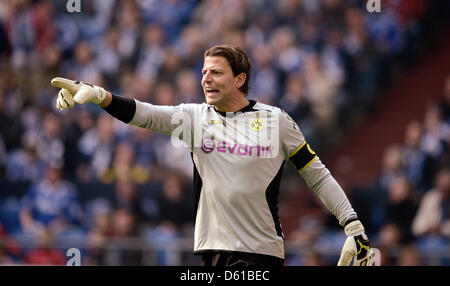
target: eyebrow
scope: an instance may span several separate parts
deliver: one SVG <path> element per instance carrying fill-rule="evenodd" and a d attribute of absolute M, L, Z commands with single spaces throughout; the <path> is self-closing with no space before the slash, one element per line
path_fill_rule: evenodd
<path fill-rule="evenodd" d="M 224 70 L 220 68 L 212 67 L 214 68 L 208 68 L 210 69 L 204 68 L 202 68 L 202 73 L 208 70 L 218 72 L 224 72 Z"/>

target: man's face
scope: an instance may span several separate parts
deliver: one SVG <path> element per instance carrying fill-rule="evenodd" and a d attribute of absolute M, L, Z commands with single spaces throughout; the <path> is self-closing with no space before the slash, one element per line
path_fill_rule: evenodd
<path fill-rule="evenodd" d="M 204 59 L 204 65 L 202 71 L 203 76 L 201 82 L 207 103 L 218 107 L 225 106 L 232 100 L 232 95 L 237 92 L 239 92 L 238 79 L 235 77 L 229 64 L 225 58 L 218 56 L 209 56 Z"/>

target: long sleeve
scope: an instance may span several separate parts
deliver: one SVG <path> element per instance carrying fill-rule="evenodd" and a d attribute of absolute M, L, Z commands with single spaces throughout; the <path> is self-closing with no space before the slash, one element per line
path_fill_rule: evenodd
<path fill-rule="evenodd" d="M 304 179 L 308 187 L 312 189 L 319 197 L 323 203 L 332 214 L 335 215 L 338 220 L 340 225 L 344 226 L 347 221 L 357 218 L 357 214 L 352 207 L 345 193 L 338 183 L 330 173 L 328 169 L 324 165 L 317 157 L 310 165 L 300 172 L 300 174 Z"/>

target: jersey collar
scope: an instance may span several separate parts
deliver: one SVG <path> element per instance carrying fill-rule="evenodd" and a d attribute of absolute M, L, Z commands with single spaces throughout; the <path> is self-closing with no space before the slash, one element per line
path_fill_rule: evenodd
<path fill-rule="evenodd" d="M 239 113 L 249 112 L 254 111 L 258 111 L 253 108 L 254 106 L 257 102 L 253 100 L 248 100 L 249 102 L 249 104 L 241 109 L 237 111 L 232 113 L 233 112 L 225 112 L 216 110 L 213 106 L 213 108 L 214 110 L 221 115 L 226 117 L 227 116 L 233 116 Z"/>

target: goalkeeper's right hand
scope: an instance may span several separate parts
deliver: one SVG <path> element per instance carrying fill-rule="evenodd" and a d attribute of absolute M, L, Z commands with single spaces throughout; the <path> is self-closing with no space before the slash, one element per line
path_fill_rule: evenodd
<path fill-rule="evenodd" d="M 63 110 L 73 107 L 75 103 L 82 104 L 89 102 L 92 102 L 96 104 L 101 104 L 106 97 L 107 92 L 101 87 L 84 82 L 80 81 L 74 81 L 69 79 L 58 77 L 56 77 L 51 80 L 51 84 L 56 87 L 61 88 L 58 94 L 56 105 L 58 109 Z"/>

